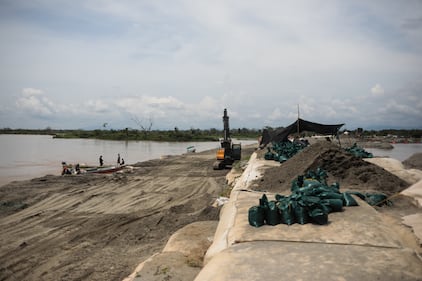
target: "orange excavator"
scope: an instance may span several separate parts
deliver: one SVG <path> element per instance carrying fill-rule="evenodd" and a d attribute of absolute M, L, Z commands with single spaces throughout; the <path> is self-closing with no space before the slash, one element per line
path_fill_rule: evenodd
<path fill-rule="evenodd" d="M 224 135 L 222 139 L 220 139 L 221 148 L 218 149 L 216 157 L 217 159 L 213 166 L 214 170 L 219 170 L 224 169 L 227 167 L 231 167 L 235 160 L 241 160 L 241 144 L 236 144 L 232 143 L 230 136 L 229 121 L 229 117 L 227 114 L 227 109 L 224 109 L 223 121 L 224 129 L 223 133 Z"/>

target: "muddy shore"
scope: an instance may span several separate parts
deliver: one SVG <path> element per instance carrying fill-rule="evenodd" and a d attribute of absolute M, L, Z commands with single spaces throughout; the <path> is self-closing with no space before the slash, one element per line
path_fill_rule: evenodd
<path fill-rule="evenodd" d="M 0 187 L 0 274 L 0 280 L 122 280 L 131 273 L 138 264 L 157 252 L 161 251 L 171 234 L 184 226 L 196 221 L 218 220 L 218 209 L 211 206 L 217 197 L 223 193 L 227 187 L 225 177 L 229 170 L 214 171 L 212 167 L 215 157 L 215 150 L 175 156 L 135 164 L 131 172 L 108 175 L 47 176 L 26 181 L 13 182 Z M 254 148 L 242 150 L 245 158 L 253 152 Z"/>

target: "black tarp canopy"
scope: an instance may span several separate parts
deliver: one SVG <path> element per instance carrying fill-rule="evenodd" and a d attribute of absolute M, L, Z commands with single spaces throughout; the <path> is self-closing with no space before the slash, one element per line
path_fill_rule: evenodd
<path fill-rule="evenodd" d="M 316 123 L 304 120 L 299 118 L 293 123 L 284 129 L 278 130 L 271 132 L 266 129 L 263 130 L 262 138 L 260 145 L 264 146 L 271 142 L 279 142 L 288 141 L 288 136 L 293 133 L 308 131 L 326 135 L 337 135 L 338 131 L 344 124 L 339 124 L 329 125 Z"/>

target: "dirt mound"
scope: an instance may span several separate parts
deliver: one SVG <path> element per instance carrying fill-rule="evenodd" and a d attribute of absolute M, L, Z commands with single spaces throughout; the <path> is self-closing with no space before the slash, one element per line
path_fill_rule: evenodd
<path fill-rule="evenodd" d="M 422 170 L 422 153 L 415 153 L 410 157 L 404 161 L 403 160 L 403 165 L 408 169 L 414 168 L 412 169 L 418 169 Z"/>
<path fill-rule="evenodd" d="M 401 191 L 408 187 L 408 184 L 396 176 L 381 168 L 373 164 L 367 162 L 348 153 L 338 146 L 329 142 L 318 142 L 306 148 L 278 167 L 268 168 L 261 179 L 251 187 L 254 189 L 270 192 L 281 192 L 290 190 L 292 180 L 296 179 L 297 176 L 303 174 L 308 170 L 314 170 L 319 167 L 328 172 L 328 183 L 339 182 L 342 189 L 375 192 L 381 192 L 390 195 Z"/>

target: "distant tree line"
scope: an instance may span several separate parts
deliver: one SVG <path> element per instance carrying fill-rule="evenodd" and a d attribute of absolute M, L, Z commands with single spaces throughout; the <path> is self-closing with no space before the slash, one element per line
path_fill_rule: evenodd
<path fill-rule="evenodd" d="M 196 129 L 192 128 L 188 130 L 181 130 L 176 127 L 172 130 L 151 130 L 150 126 L 146 129 L 144 128 L 138 129 L 126 128 L 118 130 L 114 129 L 107 129 L 85 130 L 80 129 L 72 130 L 52 129 L 48 127 L 45 129 L 14 129 L 6 128 L 0 129 L 0 134 L 16 134 L 39 135 L 50 135 L 56 138 L 85 138 L 111 140 L 140 140 L 163 141 L 216 141 L 223 137 L 223 130 L 214 128 L 208 129 Z M 371 130 L 365 130 L 359 128 L 348 132 L 358 136 L 366 137 L 379 136 L 396 136 L 402 138 L 407 138 L 420 139 L 422 136 L 422 129 L 393 129 Z M 229 130 L 232 138 L 243 139 L 256 139 L 260 137 L 262 133 L 261 129 L 238 128 Z M 273 130 L 276 128 L 266 127 L 268 129 Z"/>
<path fill-rule="evenodd" d="M 172 130 L 166 130 L 136 129 L 126 128 L 118 130 L 112 129 L 108 129 L 84 130 L 80 129 L 74 130 L 58 130 L 49 128 L 43 129 L 14 129 L 6 128 L 0 129 L 0 134 L 15 134 L 38 135 L 50 135 L 56 138 L 84 138 L 110 140 L 138 140 L 161 141 L 217 141 L 224 136 L 221 129 L 217 129 L 213 128 L 209 129 L 196 129 L 192 128 L 188 130 L 181 130 L 176 127 Z M 256 139 L 260 136 L 262 132 L 261 130 L 242 128 L 232 129 L 230 131 L 232 138 L 243 139 Z"/>
<path fill-rule="evenodd" d="M 393 129 L 371 130 L 364 130 L 361 128 L 359 128 L 350 132 L 354 133 L 354 134 L 366 137 L 379 136 L 387 136 L 405 138 L 409 138 L 420 139 L 422 136 L 422 130 L 420 129 Z"/>

